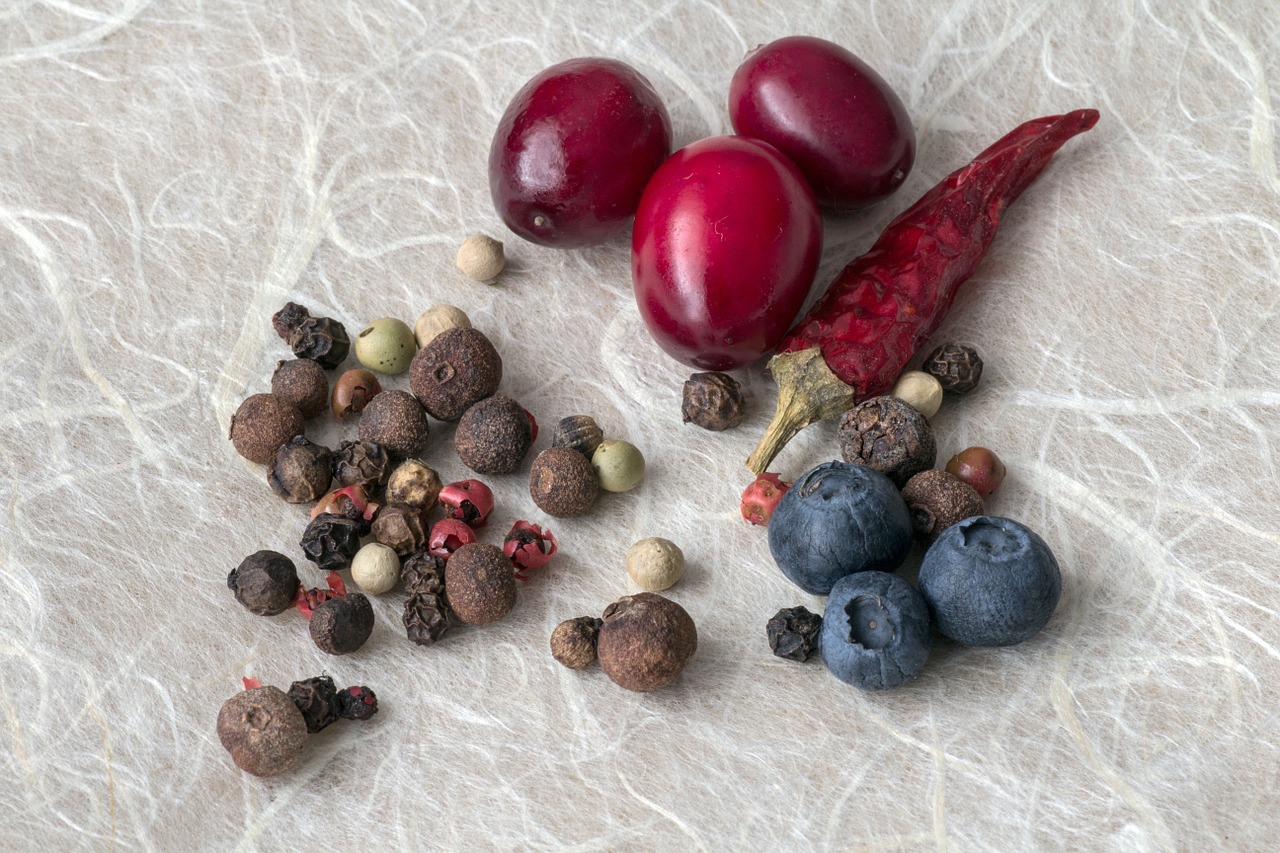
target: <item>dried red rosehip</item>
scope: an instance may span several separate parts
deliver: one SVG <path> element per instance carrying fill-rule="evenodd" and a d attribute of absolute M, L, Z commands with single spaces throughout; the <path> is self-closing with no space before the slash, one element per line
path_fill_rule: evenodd
<path fill-rule="evenodd" d="M 744 519 L 755 525 L 767 526 L 778 503 L 792 485 L 781 480 L 779 474 L 766 472 L 759 475 L 743 492 L 740 507 Z"/>
<path fill-rule="evenodd" d="M 477 542 L 477 538 L 473 529 L 465 523 L 456 519 L 446 518 L 437 522 L 431 529 L 427 552 L 432 555 L 447 558 L 454 552 L 464 545 Z"/>
<path fill-rule="evenodd" d="M 525 581 L 529 580 L 529 573 L 546 565 L 558 549 L 557 540 L 549 529 L 543 530 L 540 526 L 520 519 L 513 526 L 511 530 L 504 539 L 503 552 L 512 562 L 517 579 Z"/>
<path fill-rule="evenodd" d="M 980 447 L 970 447 L 953 456 L 945 466 L 946 472 L 969 484 L 984 498 L 994 493 L 1002 482 L 1006 474 L 1006 467 L 992 450 Z"/>
<path fill-rule="evenodd" d="M 483 527 L 494 508 L 495 502 L 491 489 L 479 480 L 469 479 L 448 484 L 441 489 L 437 498 L 438 502 L 445 510 L 445 518 L 460 520 L 474 528 Z"/>

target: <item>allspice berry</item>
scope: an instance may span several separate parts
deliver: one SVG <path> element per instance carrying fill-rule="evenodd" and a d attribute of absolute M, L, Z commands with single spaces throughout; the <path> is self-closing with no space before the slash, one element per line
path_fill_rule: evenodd
<path fill-rule="evenodd" d="M 374 612 L 368 598 L 360 593 L 350 593 L 344 596 L 327 600 L 319 604 L 313 611 L 309 625 L 309 631 L 313 641 L 320 650 L 333 655 L 347 654 L 356 651 L 369 639 L 374 626 Z"/>
<path fill-rule="evenodd" d="M 499 393 L 471 405 L 458 421 L 454 439 L 455 448 L 463 464 L 480 474 L 507 474 L 518 469 L 532 443 L 532 424 L 528 412 L 511 398 Z"/>
<path fill-rule="evenodd" d="M 361 441 L 381 445 L 394 456 L 403 457 L 412 455 L 424 447 L 429 437 L 429 422 L 422 406 L 414 396 L 402 390 L 386 390 L 376 395 L 367 405 L 360 418 L 359 435 Z"/>
<path fill-rule="evenodd" d="M 393 549 L 398 556 L 407 556 L 427 547 L 430 533 L 430 527 L 424 511 L 406 504 L 389 504 L 380 508 L 372 523 L 371 534 L 376 541 Z"/>
<path fill-rule="evenodd" d="M 462 622 L 473 625 L 483 625 L 496 621 L 509 613 L 516 602 L 516 583 L 511 562 L 499 547 L 483 543 L 473 542 L 457 549 L 448 559 L 445 566 L 445 597 L 452 612 Z"/>
<path fill-rule="evenodd" d="M 424 347 L 432 341 L 442 332 L 453 328 L 471 329 L 472 325 L 466 314 L 460 309 L 454 306 L 446 304 L 440 304 L 427 309 L 416 321 L 414 331 L 417 344 L 419 348 Z"/>
<path fill-rule="evenodd" d="M 745 418 L 745 401 L 739 384 L 733 377 L 721 372 L 696 372 L 683 384 L 682 409 L 682 419 L 684 423 L 691 423 L 711 431 L 721 431 L 738 426 Z"/>
<path fill-rule="evenodd" d="M 278 775 L 293 766 L 303 749 L 308 733 L 307 725 L 302 713 L 285 692 L 274 686 L 265 686 L 243 691 L 224 702 L 217 717 L 217 735 L 238 768 L 255 776 L 264 777 Z"/>
<path fill-rule="evenodd" d="M 391 473 L 386 485 L 385 498 L 387 503 L 411 505 L 425 512 L 435 507 L 443 485 L 438 473 L 424 463 L 416 459 L 407 459 L 399 464 Z"/>
<path fill-rule="evenodd" d="M 317 362 L 310 359 L 296 359 L 279 361 L 271 381 L 271 392 L 279 398 L 295 406 L 305 419 L 313 418 L 325 410 L 329 399 L 329 383 L 324 368 Z"/>
<path fill-rule="evenodd" d="M 842 417 L 837 433 L 844 462 L 865 465 L 884 474 L 900 488 L 915 474 L 933 467 L 936 459 L 936 443 L 932 430 L 924 416 L 905 401 L 890 395 L 871 397 L 859 403 Z"/>
<path fill-rule="evenodd" d="M 560 518 L 572 517 L 584 514 L 593 506 L 598 497 L 600 489 L 599 480 L 590 462 L 582 453 L 564 447 L 544 449 L 536 458 L 531 466 L 530 481 L 530 493 L 535 505 L 548 514 Z"/>
<path fill-rule="evenodd" d="M 957 477 L 942 470 L 929 469 L 913 476 L 902 489 L 902 496 L 907 505 L 916 535 L 931 542 L 946 528 L 966 518 L 985 514 L 983 498 L 974 488 Z"/>
<path fill-rule="evenodd" d="M 327 492 L 332 478 L 333 455 L 329 448 L 313 443 L 303 436 L 297 436 L 278 449 L 267 476 L 268 484 L 278 496 L 290 503 L 313 503 Z"/>
<path fill-rule="evenodd" d="M 583 669 L 595 662 L 597 658 L 597 640 L 602 620 L 594 617 L 579 617 L 561 622 L 553 631 L 550 640 L 551 652 L 556 661 L 571 669 Z"/>
<path fill-rule="evenodd" d="M 255 394 L 244 400 L 230 420 L 229 437 L 238 453 L 249 461 L 268 466 L 273 462 L 277 449 L 304 432 L 303 417 L 296 407 L 271 394 Z"/>
<path fill-rule="evenodd" d="M 236 600 L 252 613 L 265 616 L 273 616 L 284 612 L 294 604 L 300 583 L 295 565 L 287 556 L 271 550 L 261 550 L 247 557 L 228 575 L 227 584 L 234 594 Z"/>
<path fill-rule="evenodd" d="M 619 599 L 605 610 L 597 642 L 597 653 L 602 669 L 609 678 L 625 689 L 643 692 L 658 689 L 671 683 L 694 655 L 697 645 L 697 633 L 693 620 L 679 604 L 656 593 L 645 592 Z"/>
<path fill-rule="evenodd" d="M 456 263 L 459 270 L 469 278 L 481 282 L 491 282 L 504 270 L 506 262 L 502 243 L 484 234 L 477 233 L 470 236 L 464 241 L 457 252 Z"/>
<path fill-rule="evenodd" d="M 484 334 L 474 329 L 453 328 L 445 331 L 416 353 L 410 368 L 410 386 L 413 393 L 433 417 L 446 421 L 456 421 L 473 404 L 495 393 L 502 378 L 502 361 L 493 345 Z"/>

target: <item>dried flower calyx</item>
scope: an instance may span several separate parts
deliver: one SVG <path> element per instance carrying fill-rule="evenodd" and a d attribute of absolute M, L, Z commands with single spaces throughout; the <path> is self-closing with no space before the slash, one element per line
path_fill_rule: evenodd
<path fill-rule="evenodd" d="M 823 618 L 803 607 L 794 607 L 780 610 L 768 622 L 766 628 L 770 646 L 775 656 L 798 662 L 805 662 L 817 651 L 819 635 Z"/>

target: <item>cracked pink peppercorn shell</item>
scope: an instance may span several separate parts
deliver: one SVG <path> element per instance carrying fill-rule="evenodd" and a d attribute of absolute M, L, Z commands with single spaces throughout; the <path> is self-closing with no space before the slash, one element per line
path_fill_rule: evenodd
<path fill-rule="evenodd" d="M 475 543 L 477 538 L 473 529 L 461 520 L 446 518 L 437 522 L 431 529 L 428 545 L 428 553 L 432 555 L 447 558 L 464 545 Z"/>
<path fill-rule="evenodd" d="M 779 474 L 768 472 L 760 474 L 743 492 L 740 508 L 744 519 L 755 525 L 767 526 L 778 503 L 792 485 L 781 480 Z"/>
<path fill-rule="evenodd" d="M 557 540 L 549 529 L 543 530 L 540 526 L 524 520 L 518 520 L 504 539 L 503 552 L 510 559 L 515 569 L 515 576 L 520 580 L 525 581 L 529 580 L 529 573 L 546 565 L 558 549 Z"/>
<path fill-rule="evenodd" d="M 484 527 L 496 503 L 491 489 L 479 480 L 469 479 L 452 483 L 443 487 L 439 493 L 437 501 L 445 510 L 445 518 L 459 520 L 474 528 Z"/>

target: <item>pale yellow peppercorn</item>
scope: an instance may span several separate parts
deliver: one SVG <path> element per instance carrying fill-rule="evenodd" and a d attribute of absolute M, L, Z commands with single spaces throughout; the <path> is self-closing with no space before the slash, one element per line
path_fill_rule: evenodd
<path fill-rule="evenodd" d="M 492 282 L 503 270 L 506 264 L 502 243 L 484 234 L 474 234 L 467 238 L 458 250 L 456 261 L 458 268 L 471 279 L 482 282 Z"/>
<path fill-rule="evenodd" d="M 352 559 L 351 568 L 352 580 L 366 593 L 373 595 L 380 595 L 392 590 L 399 580 L 401 567 L 399 558 L 393 549 L 380 543 L 372 542 L 361 547 Z"/>
<path fill-rule="evenodd" d="M 653 592 L 661 591 L 670 588 L 682 577 L 685 563 L 681 549 L 671 541 L 660 537 L 650 537 L 639 541 L 632 545 L 626 555 L 626 568 L 631 579 L 643 590 Z"/>
<path fill-rule="evenodd" d="M 443 332 L 454 328 L 471 329 L 472 325 L 466 314 L 460 309 L 454 306 L 446 304 L 441 304 L 430 307 L 417 320 L 415 326 L 415 338 L 419 348 L 425 347 L 437 336 Z"/>
<path fill-rule="evenodd" d="M 907 371 L 901 375 L 891 391 L 891 395 L 906 402 L 927 419 L 933 417 L 940 408 L 943 397 L 943 389 L 938 379 L 930 374 L 919 371 Z"/>
<path fill-rule="evenodd" d="M 598 445 L 591 458 L 591 464 L 597 475 L 602 489 L 611 492 L 626 492 L 636 487 L 643 480 L 645 469 L 645 460 L 640 450 L 631 443 L 620 440 L 604 440 Z"/>

